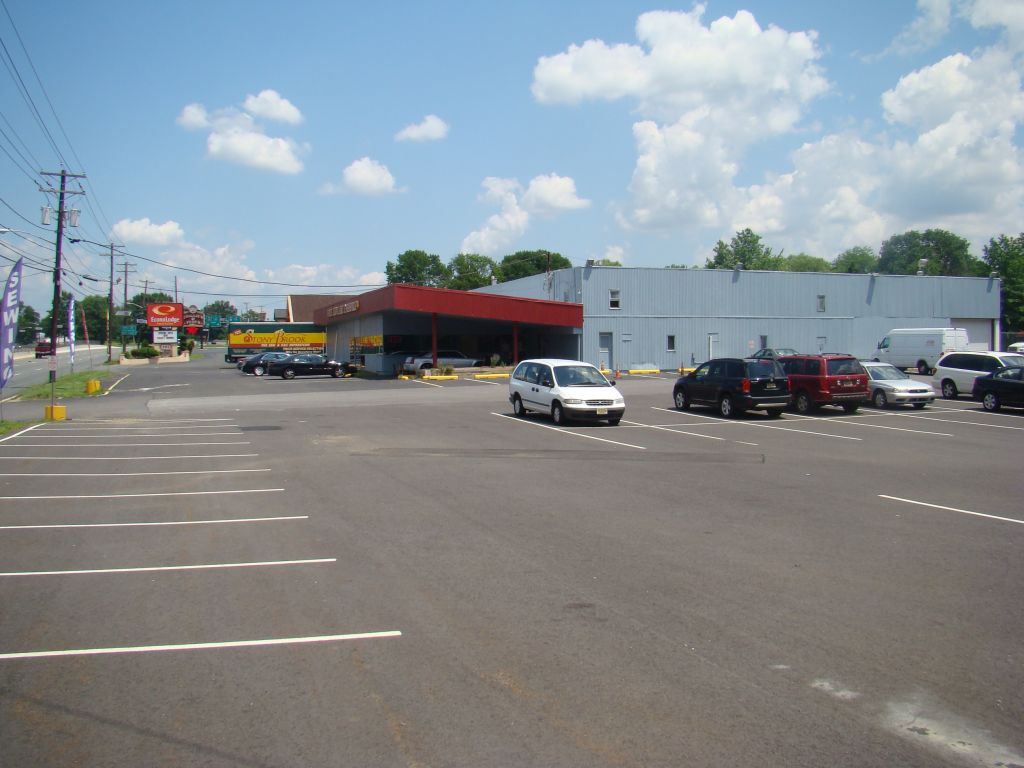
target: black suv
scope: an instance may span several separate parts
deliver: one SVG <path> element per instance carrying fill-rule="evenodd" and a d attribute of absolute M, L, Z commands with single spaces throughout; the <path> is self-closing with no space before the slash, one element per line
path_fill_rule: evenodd
<path fill-rule="evenodd" d="M 764 409 L 770 417 L 778 418 L 789 403 L 789 388 L 786 374 L 778 362 L 770 359 L 717 358 L 701 364 L 696 370 L 679 378 L 674 386 L 673 397 L 676 408 L 686 410 L 694 403 L 715 406 L 721 415 L 727 417 L 737 416 L 747 410 Z"/>

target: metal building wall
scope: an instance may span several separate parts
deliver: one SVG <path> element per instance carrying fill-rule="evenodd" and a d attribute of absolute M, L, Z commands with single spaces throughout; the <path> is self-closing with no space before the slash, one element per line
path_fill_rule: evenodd
<path fill-rule="evenodd" d="M 949 326 L 954 318 L 984 320 L 995 334 L 998 329 L 1000 280 L 991 278 L 972 278 L 651 268 L 633 268 L 589 266 L 572 268 L 479 289 L 490 293 L 582 302 L 584 306 L 582 358 L 598 364 L 601 333 L 612 334 L 611 362 L 614 368 L 675 368 L 708 359 L 709 353 L 715 356 L 748 354 L 760 347 L 764 335 L 768 346 L 792 347 L 802 351 L 840 351 L 870 358 L 877 342 L 891 328 Z M 620 309 L 609 308 L 611 290 L 619 291 Z M 675 352 L 667 349 L 668 336 L 675 336 Z"/>

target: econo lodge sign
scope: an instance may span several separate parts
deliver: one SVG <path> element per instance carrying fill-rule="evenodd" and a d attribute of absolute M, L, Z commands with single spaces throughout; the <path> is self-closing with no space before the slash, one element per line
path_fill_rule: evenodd
<path fill-rule="evenodd" d="M 168 303 L 164 304 L 147 304 L 147 322 L 150 327 L 181 327 L 183 323 L 184 308 L 182 303 Z"/>

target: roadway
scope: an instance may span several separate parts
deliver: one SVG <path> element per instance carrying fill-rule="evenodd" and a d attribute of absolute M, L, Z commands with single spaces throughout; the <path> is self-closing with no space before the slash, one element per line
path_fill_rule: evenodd
<path fill-rule="evenodd" d="M 670 375 L 621 379 L 628 409 L 621 425 L 555 427 L 544 417 L 513 418 L 503 383 L 244 378 L 211 351 L 191 364 L 132 368 L 109 396 L 68 403 L 69 422 L 44 424 L 0 442 L 0 707 L 5 765 L 414 766 L 986 766 L 1024 764 L 1024 670 L 1021 659 L 1024 516 L 1020 514 L 1022 412 L 986 413 L 966 399 L 913 410 L 722 420 L 706 409 L 672 410 Z"/>

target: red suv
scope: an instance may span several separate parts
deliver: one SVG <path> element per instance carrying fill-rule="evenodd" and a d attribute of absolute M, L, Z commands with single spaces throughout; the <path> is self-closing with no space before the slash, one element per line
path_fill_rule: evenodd
<path fill-rule="evenodd" d="M 787 375 L 793 406 L 799 413 L 809 414 L 823 405 L 839 405 L 848 413 L 852 413 L 869 400 L 869 376 L 856 357 L 846 354 L 825 353 L 816 355 L 789 355 L 778 358 Z"/>

